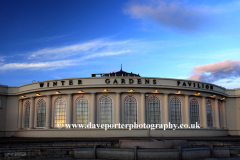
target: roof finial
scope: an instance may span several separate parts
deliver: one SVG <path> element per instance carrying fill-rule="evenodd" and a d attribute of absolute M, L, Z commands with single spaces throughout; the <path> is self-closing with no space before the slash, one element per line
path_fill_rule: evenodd
<path fill-rule="evenodd" d="M 122 63 L 121 65 L 121 72 L 122 70 Z"/>

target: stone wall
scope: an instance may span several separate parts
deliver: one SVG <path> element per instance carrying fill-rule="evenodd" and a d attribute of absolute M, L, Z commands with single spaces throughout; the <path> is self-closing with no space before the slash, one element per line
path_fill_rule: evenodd
<path fill-rule="evenodd" d="M 187 160 L 199 158 L 224 157 L 236 156 L 240 156 L 240 142 L 222 142 L 192 141 L 188 141 L 188 146 L 182 147 L 178 147 L 174 146 L 170 148 L 141 148 L 135 147 L 127 148 L 120 148 L 119 143 L 111 141 L 107 142 L 96 141 L 80 142 L 46 142 L 22 142 L 0 143 L 0 160 L 16 159 L 51 158 L 55 158 L 59 159 L 64 158 L 94 159 L 92 158 L 101 159 L 119 159 L 130 160 L 139 159 L 137 160 L 146 159 L 178 159 Z"/>

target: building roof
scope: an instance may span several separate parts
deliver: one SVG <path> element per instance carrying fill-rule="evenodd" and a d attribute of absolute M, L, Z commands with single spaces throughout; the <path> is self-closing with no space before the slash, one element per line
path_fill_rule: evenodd
<path fill-rule="evenodd" d="M 131 73 L 123 71 L 122 68 L 122 64 L 121 67 L 120 71 L 116 72 L 105 73 L 93 74 L 92 73 L 92 77 L 97 77 L 95 76 L 100 75 L 102 77 L 113 77 L 117 76 L 128 77 L 140 77 L 140 75 L 139 74 L 135 74 L 131 72 Z"/>

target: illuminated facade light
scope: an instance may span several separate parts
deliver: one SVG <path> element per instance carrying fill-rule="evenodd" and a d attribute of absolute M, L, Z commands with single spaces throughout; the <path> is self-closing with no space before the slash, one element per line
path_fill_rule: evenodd
<path fill-rule="evenodd" d="M 127 92 L 135 92 L 133 91 L 135 90 L 131 89 Z"/>
<path fill-rule="evenodd" d="M 156 90 L 152 93 L 159 93 L 158 90 Z"/>
<path fill-rule="evenodd" d="M 103 92 L 108 92 L 107 88 L 106 90 L 105 88 Z"/>
<path fill-rule="evenodd" d="M 81 90 L 79 90 L 78 93 L 85 93 Z"/>
<path fill-rule="evenodd" d="M 21 96 L 22 98 L 26 98 L 26 96 Z"/>
<path fill-rule="evenodd" d="M 41 96 L 41 94 L 37 93 L 36 94 L 37 96 Z"/>
<path fill-rule="evenodd" d="M 196 96 L 200 96 L 200 93 L 195 93 L 197 94 L 193 94 Z"/>
<path fill-rule="evenodd" d="M 211 95 L 213 96 L 209 96 L 212 98 L 213 98 L 217 95 Z"/>
<path fill-rule="evenodd" d="M 224 97 L 219 100 L 224 100 L 226 98 Z"/>
<path fill-rule="evenodd" d="M 181 91 L 177 91 L 179 92 L 175 92 L 175 94 L 181 94 Z"/>
<path fill-rule="evenodd" d="M 58 91 L 54 94 L 60 94 L 60 92 Z"/>

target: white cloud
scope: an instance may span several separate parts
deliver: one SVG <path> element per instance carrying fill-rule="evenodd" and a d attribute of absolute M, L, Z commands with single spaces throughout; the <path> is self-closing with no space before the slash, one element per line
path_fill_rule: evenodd
<path fill-rule="evenodd" d="M 0 63 L 0 70 L 6 70 L 29 69 L 36 69 L 41 70 L 42 68 L 55 69 L 70 66 L 88 63 L 87 59 L 99 61 L 100 58 L 113 56 L 117 56 L 128 53 L 129 54 L 133 54 L 133 56 L 140 56 L 148 54 L 154 50 L 166 47 L 176 46 L 176 43 L 169 41 L 155 41 L 133 40 L 111 41 L 106 38 L 101 38 L 103 39 L 94 40 L 86 42 L 69 45 L 58 47 L 45 48 L 34 52 L 29 52 L 30 54 L 26 59 L 26 54 L 16 55 L 15 56 L 19 56 L 19 58 L 15 58 L 13 63 L 11 57 L 11 63 Z M 176 42 L 182 45 L 182 42 Z"/>
<path fill-rule="evenodd" d="M 192 74 L 190 78 L 188 79 L 194 80 L 206 82 L 214 82 L 225 79 L 227 79 L 229 80 L 225 82 L 228 83 L 235 79 L 240 77 L 240 60 L 225 60 L 227 61 L 222 61 L 210 64 L 204 65 L 199 66 L 195 67 L 191 73 Z"/>
<path fill-rule="evenodd" d="M 5 64 L 2 66 L 0 66 L 0 70 L 6 70 L 27 69 L 41 69 L 45 68 L 52 69 L 63 68 L 68 66 L 79 65 L 79 62 L 81 62 L 87 59 L 94 58 L 110 56 L 118 55 L 123 54 L 130 52 L 130 50 L 124 50 L 126 51 L 112 52 L 104 52 L 96 53 L 85 56 L 82 57 L 77 59 L 73 59 L 57 61 L 44 62 L 30 63 L 11 63 Z"/>
<path fill-rule="evenodd" d="M 219 2 L 218 5 L 213 6 L 195 5 L 191 5 L 183 1 L 160 0 L 156 1 L 152 0 L 146 1 L 135 1 L 128 3 L 127 7 L 124 9 L 124 13 L 130 15 L 131 18 L 143 20 L 144 24 L 149 22 L 153 22 L 161 26 L 169 28 L 176 30 L 187 31 L 195 31 L 205 29 L 210 29 L 215 26 L 220 26 L 216 24 L 220 24 L 226 25 L 225 21 L 227 20 L 229 15 L 233 16 L 236 14 L 232 13 L 240 10 L 240 2 L 238 1 L 234 2 L 224 3 Z"/>
<path fill-rule="evenodd" d="M 203 24 L 207 21 L 208 21 L 208 16 L 213 13 L 212 12 L 208 7 L 199 6 L 201 7 L 192 6 L 184 4 L 178 2 L 162 1 L 150 1 L 151 3 L 146 4 L 148 3 L 143 4 L 135 3 L 130 4 L 124 11 L 125 13 L 130 15 L 133 18 L 153 21 L 162 26 L 166 26 L 177 29 L 184 30 L 196 30 Z"/>
<path fill-rule="evenodd" d="M 138 42 L 133 40 L 113 41 L 108 40 L 106 37 L 102 39 L 94 40 L 86 42 L 58 47 L 46 48 L 34 52 L 30 52 L 30 54 L 23 62 L 21 57 L 21 63 L 18 59 L 14 60 L 17 62 L 7 63 L 0 63 L 0 70 L 7 70 L 28 69 L 40 69 L 44 68 L 53 69 L 61 68 L 69 66 L 78 65 L 88 59 L 92 59 L 96 58 L 114 56 L 132 52 L 137 48 L 139 48 Z M 1 56 L 0 58 L 0 62 L 5 60 Z M 27 57 L 23 54 L 22 54 L 20 56 Z"/>
<path fill-rule="evenodd" d="M 58 47 L 46 48 L 33 52 L 30 53 L 30 56 L 27 57 L 30 59 L 46 58 L 55 59 L 63 59 L 67 57 L 73 56 L 75 55 L 82 56 L 96 52 L 113 52 L 118 51 L 129 45 L 130 40 L 122 41 L 116 41 L 110 42 L 105 39 L 97 39 L 99 40 L 95 40 L 87 42 L 64 46 Z"/>
<path fill-rule="evenodd" d="M 0 70 L 19 69 L 34 69 L 51 68 L 61 68 L 65 66 L 67 66 L 74 65 L 73 61 L 69 60 L 64 60 L 62 61 L 45 62 L 33 63 L 11 63 L 5 64 L 2 66 L 0 66 Z"/>
<path fill-rule="evenodd" d="M 110 52 L 98 53 L 89 55 L 82 58 L 81 60 L 86 59 L 99 57 L 110 56 L 114 55 L 118 55 L 130 52 L 130 50 L 126 50 L 124 51 L 114 52 Z"/>

